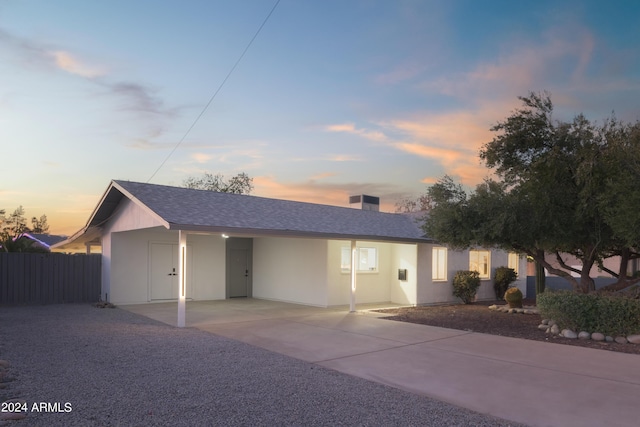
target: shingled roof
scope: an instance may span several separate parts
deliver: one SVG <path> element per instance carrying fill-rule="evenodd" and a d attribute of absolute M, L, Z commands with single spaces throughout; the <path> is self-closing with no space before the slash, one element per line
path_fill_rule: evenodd
<path fill-rule="evenodd" d="M 345 239 L 409 242 L 428 242 L 415 217 L 408 215 L 368 211 L 351 208 L 225 193 L 127 181 L 115 180 L 110 185 L 84 230 L 100 227 L 111 216 L 124 196 L 150 211 L 169 229 L 191 231 L 249 235 L 269 235 Z"/>

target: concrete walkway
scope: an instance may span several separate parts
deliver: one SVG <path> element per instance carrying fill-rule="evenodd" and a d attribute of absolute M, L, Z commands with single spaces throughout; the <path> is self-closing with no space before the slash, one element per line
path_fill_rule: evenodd
<path fill-rule="evenodd" d="M 358 306 L 358 313 L 349 313 L 347 309 L 326 309 L 251 299 L 187 303 L 187 326 L 241 341 L 342 372 L 441 400 L 482 413 L 534 426 L 637 426 L 640 418 L 640 356 L 454 330 L 380 319 L 381 315 L 370 311 L 371 306 Z M 164 303 L 120 307 L 171 325 L 176 325 L 177 303 Z"/>

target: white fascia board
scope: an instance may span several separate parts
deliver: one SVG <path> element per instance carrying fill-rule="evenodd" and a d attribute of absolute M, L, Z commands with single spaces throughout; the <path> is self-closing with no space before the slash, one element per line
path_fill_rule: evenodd
<path fill-rule="evenodd" d="M 431 240 L 424 238 L 418 238 L 383 236 L 334 234 L 291 230 L 258 229 L 226 227 L 222 226 L 201 226 L 195 225 L 170 223 L 168 228 L 171 230 L 181 230 L 204 234 L 224 233 L 232 237 L 286 237 L 313 238 L 317 239 L 340 240 L 377 241 L 391 243 L 431 243 Z"/>

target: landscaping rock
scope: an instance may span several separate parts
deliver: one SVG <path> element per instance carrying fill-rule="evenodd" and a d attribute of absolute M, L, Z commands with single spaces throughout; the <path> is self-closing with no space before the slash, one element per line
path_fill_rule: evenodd
<path fill-rule="evenodd" d="M 535 306 L 527 306 L 520 308 L 511 308 L 507 305 L 498 305 L 494 304 L 489 306 L 488 305 L 488 309 L 494 311 L 511 314 L 540 314 Z"/>
<path fill-rule="evenodd" d="M 610 336 L 606 336 L 605 339 L 606 342 L 614 342 L 614 338 Z"/>
<path fill-rule="evenodd" d="M 591 339 L 595 341 L 604 341 L 605 339 L 605 338 L 604 334 L 597 332 L 595 332 L 591 334 Z"/>
<path fill-rule="evenodd" d="M 547 325 L 549 324 L 549 319 L 543 319 L 542 322 L 542 324 Z"/>
<path fill-rule="evenodd" d="M 545 324 L 540 324 L 538 327 L 538 329 L 547 331 L 545 330 L 550 329 L 547 327 L 549 326 Z"/>
<path fill-rule="evenodd" d="M 578 339 L 587 340 L 591 339 L 591 333 L 585 331 L 581 331 L 578 335 Z"/>
<path fill-rule="evenodd" d="M 640 334 L 635 334 L 637 335 L 633 335 L 627 336 L 627 338 L 628 342 L 634 344 L 640 344 Z"/>
<path fill-rule="evenodd" d="M 615 337 L 615 339 L 614 339 L 616 343 L 625 344 L 627 343 L 627 338 L 622 336 L 617 336 L 619 337 Z"/>
<path fill-rule="evenodd" d="M 564 329 L 561 334 L 563 337 L 571 339 L 577 339 L 578 335 L 577 333 L 569 329 Z"/>
<path fill-rule="evenodd" d="M 553 324 L 550 328 L 550 333 L 555 334 L 553 335 L 558 335 L 560 332 L 559 326 L 557 324 Z"/>

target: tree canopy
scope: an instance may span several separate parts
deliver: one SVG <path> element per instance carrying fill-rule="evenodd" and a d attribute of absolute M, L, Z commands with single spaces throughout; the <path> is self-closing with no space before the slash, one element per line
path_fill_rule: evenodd
<path fill-rule="evenodd" d="M 31 219 L 32 227 L 27 227 L 27 221 L 23 207 L 19 206 L 12 214 L 6 215 L 6 210 L 0 209 L 0 250 L 7 252 L 30 252 L 35 251 L 39 252 L 42 250 L 33 246 L 33 241 L 24 237 L 23 235 L 30 232 L 37 233 L 47 233 L 49 229 L 46 215 L 43 215 L 39 218 L 34 217 Z"/>
<path fill-rule="evenodd" d="M 226 180 L 222 174 L 213 174 L 206 172 L 200 177 L 189 177 L 183 181 L 183 186 L 187 188 L 238 194 L 250 194 L 253 189 L 253 178 L 249 177 L 246 173 L 240 173 Z"/>
<path fill-rule="evenodd" d="M 544 266 L 547 270 L 568 280 L 576 290 L 588 292 L 596 288 L 589 274 L 594 264 L 604 269 L 603 260 L 614 255 L 620 255 L 620 273 L 605 269 L 619 279 L 616 287 L 623 287 L 638 279 L 627 277 L 628 261 L 639 257 L 640 239 L 640 186 L 640 123 L 624 124 L 611 117 L 598 126 L 579 114 L 570 123 L 553 119 L 553 105 L 548 94 L 532 93 L 521 99 L 523 106 L 490 129 L 497 135 L 481 148 L 480 157 L 495 174 L 495 178 L 487 179 L 468 194 L 451 177 L 444 177 L 428 189 L 427 197 L 433 202 L 423 227 L 430 237 L 456 248 L 466 248 L 474 246 L 497 247 L 526 254 Z M 563 252 L 573 255 L 582 262 L 581 270 L 566 265 L 562 257 Z M 546 261 L 545 253 L 556 254 L 559 268 Z M 573 277 L 571 273 L 579 273 L 580 279 Z"/>

